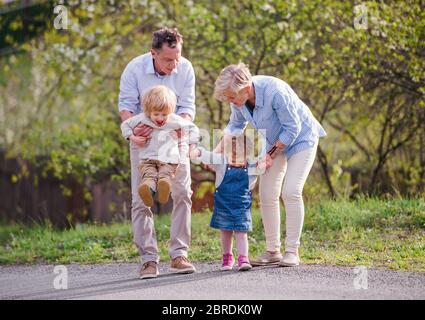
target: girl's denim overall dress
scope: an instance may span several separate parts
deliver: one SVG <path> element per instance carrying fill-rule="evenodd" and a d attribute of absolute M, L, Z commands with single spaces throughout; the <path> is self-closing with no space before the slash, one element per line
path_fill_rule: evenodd
<path fill-rule="evenodd" d="M 252 219 L 251 215 L 252 199 L 252 194 L 249 188 L 249 179 L 247 167 L 236 167 L 228 165 L 223 180 L 216 190 L 214 196 L 214 211 L 211 219 L 210 226 L 214 228 L 222 230 L 247 232 L 252 230 Z"/>

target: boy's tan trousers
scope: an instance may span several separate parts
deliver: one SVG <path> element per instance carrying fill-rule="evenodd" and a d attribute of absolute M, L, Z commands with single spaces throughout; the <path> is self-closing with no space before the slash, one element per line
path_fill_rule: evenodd
<path fill-rule="evenodd" d="M 192 203 L 191 198 L 192 194 L 189 157 L 186 160 L 178 165 L 174 178 L 171 178 L 171 196 L 173 200 L 173 208 L 171 220 L 169 250 L 169 255 L 173 259 L 179 256 L 183 256 L 187 257 L 187 252 L 189 247 L 191 232 L 191 211 Z M 159 262 L 159 256 L 153 216 L 151 210 L 144 204 L 139 195 L 138 190 L 141 180 L 141 176 L 139 170 L 139 157 L 140 147 L 137 147 L 134 143 L 130 143 L 131 176 L 132 206 L 131 210 L 134 241 L 139 251 L 142 262 L 153 261 Z M 186 154 L 188 151 L 188 145 L 182 146 L 181 154 Z"/>

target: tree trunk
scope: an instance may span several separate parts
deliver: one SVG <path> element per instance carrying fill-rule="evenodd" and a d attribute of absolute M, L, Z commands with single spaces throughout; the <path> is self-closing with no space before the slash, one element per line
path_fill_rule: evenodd
<path fill-rule="evenodd" d="M 329 168 L 328 163 L 326 156 L 322 150 L 320 146 L 318 146 L 318 157 L 322 168 L 326 183 L 328 187 L 329 192 L 332 198 L 336 198 L 336 194 L 330 178 L 329 172 Z"/>

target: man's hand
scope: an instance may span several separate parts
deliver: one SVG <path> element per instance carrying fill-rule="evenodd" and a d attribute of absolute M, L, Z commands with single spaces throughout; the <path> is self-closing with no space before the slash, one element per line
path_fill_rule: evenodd
<path fill-rule="evenodd" d="M 136 136 L 140 137 L 151 138 L 151 134 L 153 130 L 153 128 L 144 124 L 141 124 L 139 125 L 133 129 L 133 134 Z"/>
<path fill-rule="evenodd" d="M 128 139 L 137 145 L 141 147 L 143 146 L 149 141 L 150 137 L 146 137 L 140 136 L 131 135 Z"/>
<path fill-rule="evenodd" d="M 183 129 L 180 128 L 180 129 L 175 130 L 176 136 L 178 141 L 181 141 L 184 137 L 184 133 Z"/>
<path fill-rule="evenodd" d="M 123 122 L 128 119 L 132 117 L 133 116 L 134 116 L 133 112 L 131 112 L 127 110 L 124 110 L 120 112 L 120 117 L 122 122 Z"/>
<path fill-rule="evenodd" d="M 179 116 L 186 120 L 191 121 L 192 123 L 192 119 L 191 116 L 187 113 L 182 113 L 180 114 L 179 115 Z"/>
<path fill-rule="evenodd" d="M 176 142 L 179 142 L 179 138 L 177 130 L 173 130 L 175 131 L 171 131 L 167 132 L 167 135 Z"/>

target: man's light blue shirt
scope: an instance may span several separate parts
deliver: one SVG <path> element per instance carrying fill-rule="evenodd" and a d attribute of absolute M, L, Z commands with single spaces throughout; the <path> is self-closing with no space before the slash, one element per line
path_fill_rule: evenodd
<path fill-rule="evenodd" d="M 126 110 L 137 114 L 143 111 L 143 107 L 141 104 L 141 98 L 146 91 L 150 88 L 157 85 L 164 85 L 173 90 L 177 98 L 177 103 L 176 114 L 188 113 L 194 121 L 195 114 L 195 77 L 194 70 L 190 61 L 182 57 L 176 67 L 171 74 L 162 76 L 155 72 L 151 52 L 139 56 L 130 61 L 123 72 L 121 77 L 119 98 L 118 105 L 119 112 Z"/>
<path fill-rule="evenodd" d="M 246 106 L 238 107 L 235 105 L 231 104 L 232 111 L 229 122 L 224 131 L 229 134 L 241 134 L 250 122 L 255 129 L 262 129 L 260 133 L 265 131 L 267 144 L 267 151 L 279 140 L 287 146 L 283 151 L 288 159 L 293 155 L 299 152 L 312 147 L 317 143 L 319 138 L 325 136 L 326 132 L 312 114 L 310 110 L 307 106 L 297 95 L 287 83 L 277 78 L 268 76 L 253 76 L 253 82 L 255 93 L 255 106 L 252 116 Z"/>

